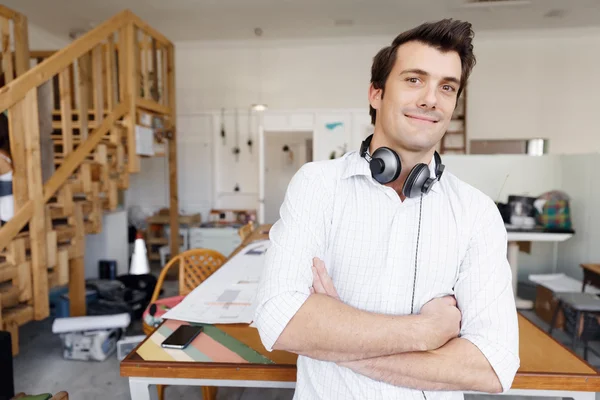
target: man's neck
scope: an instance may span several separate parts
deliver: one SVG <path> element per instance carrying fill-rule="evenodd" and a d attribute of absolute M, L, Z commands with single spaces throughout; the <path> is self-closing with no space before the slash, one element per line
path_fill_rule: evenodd
<path fill-rule="evenodd" d="M 432 159 L 435 149 L 433 148 L 423 152 L 415 151 L 410 151 L 392 143 L 386 141 L 383 135 L 373 135 L 369 150 L 369 154 L 373 154 L 376 149 L 384 146 L 390 148 L 396 152 L 401 159 L 402 167 L 401 173 L 397 179 L 385 185 L 394 189 L 400 197 L 403 202 L 405 197 L 402 193 L 402 189 L 408 175 L 415 165 L 422 163 L 429 165 Z"/>

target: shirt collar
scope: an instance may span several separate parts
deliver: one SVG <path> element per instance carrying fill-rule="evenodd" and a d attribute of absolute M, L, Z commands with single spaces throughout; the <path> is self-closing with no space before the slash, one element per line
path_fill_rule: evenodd
<path fill-rule="evenodd" d="M 361 157 L 359 151 L 354 150 L 347 155 L 346 160 L 346 166 L 341 179 L 351 178 L 349 177 L 360 175 L 366 176 L 376 182 L 371 176 L 371 170 L 370 172 L 369 164 L 365 158 Z M 435 170 L 436 166 L 434 157 L 433 156 L 428 166 L 430 171 L 430 176 L 435 176 Z M 440 182 L 435 182 L 432 187 L 430 191 L 440 192 L 441 187 Z"/>

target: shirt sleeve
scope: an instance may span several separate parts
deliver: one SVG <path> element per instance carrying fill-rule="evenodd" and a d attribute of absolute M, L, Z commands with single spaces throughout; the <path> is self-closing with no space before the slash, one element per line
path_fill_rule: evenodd
<path fill-rule="evenodd" d="M 460 336 L 476 345 L 489 362 L 498 377 L 504 392 L 509 390 L 520 365 L 519 354 L 519 335 L 517 314 L 512 286 L 512 274 L 507 258 L 507 235 L 502 218 L 495 204 L 490 199 L 477 218 L 466 255 L 461 265 L 455 292 L 458 306 L 462 313 L 462 319 Z"/>
<path fill-rule="evenodd" d="M 257 292 L 254 322 L 257 327 L 263 344 L 268 351 L 272 351 L 275 343 L 289 322 L 309 296 L 313 278 L 311 269 L 313 256 L 324 260 L 324 256 L 331 218 L 331 188 L 325 186 L 323 175 L 314 163 L 309 163 L 300 168 L 289 183 L 283 203 L 280 209 L 280 218 L 272 227 L 269 234 L 270 246 L 265 255 L 265 264 Z"/>

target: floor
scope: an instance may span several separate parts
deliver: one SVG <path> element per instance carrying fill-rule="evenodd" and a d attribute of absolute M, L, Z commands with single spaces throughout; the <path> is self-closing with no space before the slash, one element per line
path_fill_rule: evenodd
<path fill-rule="evenodd" d="M 28 323 L 20 329 L 21 353 L 14 359 L 15 377 L 15 388 L 17 392 L 21 391 L 34 394 L 66 390 L 69 394 L 70 399 L 101 400 L 109 399 L 116 400 L 130 400 L 127 380 L 119 376 L 119 363 L 115 355 L 102 362 L 67 361 L 63 359 L 60 340 L 58 336 L 51 334 L 52 320 L 48 319 L 43 321 Z M 292 400 L 293 391 L 284 389 L 258 389 L 224 388 L 219 390 L 218 400 Z M 189 399 L 201 399 L 200 389 L 192 387 L 168 387 L 165 396 L 168 400 Z M 497 396 L 482 396 L 468 395 L 464 397 L 469 400 L 499 400 Z M 128 335 L 136 335 L 141 333 L 141 325 L 137 322 L 130 327 Z M 529 311 L 526 316 L 544 328 L 548 326 Z M 600 367 L 600 358 L 590 353 L 590 364 Z M 568 338 L 561 332 L 556 332 L 557 339 L 568 345 Z M 167 292 L 176 291 L 176 283 L 167 283 Z M 600 349 L 600 343 L 594 343 L 594 347 Z M 512 397 L 513 400 L 532 398 Z M 518 293 L 523 296 L 522 289 Z"/>

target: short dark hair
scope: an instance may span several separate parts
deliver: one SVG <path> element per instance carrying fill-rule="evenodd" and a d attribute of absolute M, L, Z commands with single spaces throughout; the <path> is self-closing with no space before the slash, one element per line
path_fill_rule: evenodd
<path fill-rule="evenodd" d="M 406 42 L 416 41 L 433 47 L 443 52 L 455 51 L 459 54 L 462 68 L 460 85 L 457 95 L 457 100 L 463 90 L 476 61 L 473 51 L 472 39 L 474 35 L 471 23 L 450 19 L 444 19 L 436 22 L 425 23 L 398 35 L 389 46 L 382 48 L 374 58 L 371 70 L 371 82 L 375 89 L 381 89 L 383 94 L 388 77 L 396 61 L 398 47 Z M 371 123 L 375 125 L 376 117 L 376 110 L 370 106 Z"/>

